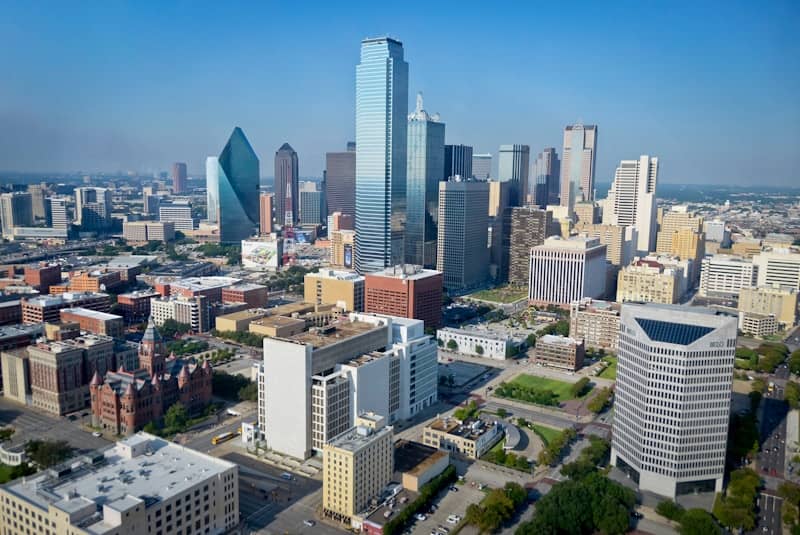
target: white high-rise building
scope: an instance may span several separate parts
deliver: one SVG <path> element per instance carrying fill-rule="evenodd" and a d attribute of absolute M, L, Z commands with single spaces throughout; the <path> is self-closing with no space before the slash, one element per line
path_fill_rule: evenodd
<path fill-rule="evenodd" d="M 492 174 L 492 155 L 488 153 L 486 154 L 473 154 L 472 159 L 472 173 L 474 179 L 481 180 L 488 180 Z"/>
<path fill-rule="evenodd" d="M 737 318 L 720 315 L 709 309 L 651 304 L 643 305 L 624 304 L 621 311 L 615 408 L 611 457 L 611 463 L 627 472 L 642 490 L 673 498 L 678 494 L 700 490 L 722 491 L 728 434 L 734 361 L 737 333 Z"/>
<path fill-rule="evenodd" d="M 190 231 L 194 229 L 194 221 L 192 215 L 192 205 L 188 202 L 168 202 L 162 201 L 159 205 L 159 222 L 172 222 L 176 231 Z"/>
<path fill-rule="evenodd" d="M 658 158 L 643 155 L 637 160 L 622 160 L 616 170 L 605 208 L 603 219 L 609 224 L 621 226 L 634 226 L 637 231 L 637 238 L 636 251 L 639 256 L 655 251 L 657 226 L 656 221 L 656 192 L 658 169 Z"/>
<path fill-rule="evenodd" d="M 529 301 L 535 304 L 553 304 L 566 307 L 574 301 L 589 297 L 595 299 L 604 297 L 606 289 L 607 266 L 606 261 L 606 246 L 601 244 L 598 238 L 575 237 L 565 240 L 558 237 L 546 238 L 544 244 L 532 248 L 530 254 L 529 285 Z"/>
<path fill-rule="evenodd" d="M 700 283 L 698 293 L 702 296 L 714 296 L 721 297 L 738 295 L 740 290 L 745 287 L 755 286 L 757 281 L 758 267 L 750 260 L 739 256 L 720 254 L 707 256 L 702 259 L 701 266 Z"/>
<path fill-rule="evenodd" d="M 753 257 L 753 264 L 758 268 L 757 286 L 770 286 L 787 287 L 796 289 L 800 289 L 800 254 L 792 252 L 788 249 L 774 249 L 771 251 L 765 251 Z"/>
<path fill-rule="evenodd" d="M 67 229 L 69 225 L 69 221 L 67 212 L 66 199 L 57 197 L 53 197 L 46 200 L 48 201 L 50 206 L 49 214 L 50 214 L 51 227 L 54 229 Z"/>

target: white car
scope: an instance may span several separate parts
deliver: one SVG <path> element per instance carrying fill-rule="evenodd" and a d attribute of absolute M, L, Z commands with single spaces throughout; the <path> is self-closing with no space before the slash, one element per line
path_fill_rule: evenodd
<path fill-rule="evenodd" d="M 303 521 L 304 525 L 309 526 L 307 527 L 312 527 L 315 525 L 315 521 L 307 519 Z"/>
<path fill-rule="evenodd" d="M 450 524 L 457 524 L 461 521 L 461 517 L 457 515 L 449 515 L 446 521 Z"/>
<path fill-rule="evenodd" d="M 102 435 L 103 434 L 97 431 L 95 431 L 91 434 L 95 437 L 101 437 Z"/>
<path fill-rule="evenodd" d="M 425 521 L 427 518 L 426 514 L 418 513 L 415 516 L 416 520 L 421 521 Z"/>

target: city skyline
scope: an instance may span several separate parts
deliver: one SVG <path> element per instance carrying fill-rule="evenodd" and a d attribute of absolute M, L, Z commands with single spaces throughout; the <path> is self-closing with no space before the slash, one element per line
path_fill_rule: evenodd
<path fill-rule="evenodd" d="M 563 14 L 548 6 L 535 12 L 538 19 L 549 21 L 542 33 L 522 32 L 510 42 L 490 30 L 484 47 L 465 47 L 432 24 L 416 29 L 413 8 L 386 23 L 382 7 L 363 13 L 323 43 L 314 27 L 353 15 L 347 9 L 331 14 L 324 5 L 303 21 L 310 37 L 285 46 L 279 33 L 249 31 L 259 18 L 256 5 L 251 22 L 238 20 L 210 5 L 196 5 L 190 14 L 172 5 L 156 11 L 111 5 L 80 14 L 57 6 L 12 6 L 0 26 L 3 45 L 31 41 L 29 49 L 0 59 L 2 69 L 18 74 L 0 91 L 0 121 L 18 134 L 0 140 L 0 172 L 139 171 L 168 170 L 173 161 L 187 161 L 190 174 L 201 175 L 203 158 L 225 142 L 225 134 L 238 125 L 248 132 L 257 154 L 269 154 L 286 140 L 302 154 L 308 176 L 321 176 L 326 154 L 354 138 L 352 65 L 356 62 L 359 39 L 387 34 L 400 38 L 413 62 L 409 75 L 409 93 L 424 92 L 448 119 L 448 144 L 465 144 L 496 157 L 500 144 L 522 143 L 537 153 L 546 146 L 561 147 L 559 135 L 565 125 L 581 121 L 603 128 L 603 139 L 597 155 L 596 182 L 609 183 L 619 160 L 630 154 L 658 153 L 666 163 L 660 183 L 794 184 L 798 159 L 798 133 L 792 130 L 777 139 L 777 149 L 756 134 L 777 123 L 795 123 L 800 116 L 800 107 L 790 94 L 797 80 L 796 44 L 790 41 L 790 29 L 796 25 L 799 9 L 790 3 L 773 3 L 761 8 L 727 4 L 721 13 L 712 2 L 691 13 L 673 8 L 669 14 L 649 5 L 591 6 L 582 17 L 569 21 L 577 31 L 604 44 L 578 61 L 566 64 L 558 58 L 576 51 L 577 43 L 562 51 L 546 43 L 569 28 Z M 244 71 L 254 83 L 214 87 L 201 83 L 211 68 L 223 76 L 257 58 L 257 66 Z M 229 38 L 212 45 L 198 42 L 205 23 L 195 17 L 216 21 Z M 477 22 L 474 15 L 435 7 L 426 19 L 460 18 L 450 29 Z M 630 28 L 625 20 L 655 16 L 664 22 L 656 34 Z M 546 81 L 519 66 L 541 49 L 537 70 L 551 68 L 560 74 Z M 489 29 L 502 21 L 508 27 L 523 24 L 527 17 L 492 14 L 480 21 Z M 264 89 L 261 76 L 285 68 L 292 83 Z M 166 52 L 138 42 L 137 28 L 157 44 L 167 34 L 176 46 Z M 481 67 L 480 84 L 463 84 L 458 81 L 475 67 Z M 114 41 L 99 55 L 93 47 L 99 41 L 107 42 L 107 32 L 114 32 Z M 324 95 L 305 80 L 309 77 L 327 79 Z M 440 61 L 441 56 L 462 58 L 462 68 Z M 130 36 L 119 36 L 117 24 L 131 24 Z M 750 156 L 767 152 L 784 157 L 765 160 Z M 722 132 L 708 144 L 709 128 Z M 34 38 L 27 28 L 42 25 Z M 170 24 L 178 14 L 187 24 Z M 54 96 L 52 78 L 61 79 Z M 498 59 L 498 49 L 511 51 Z M 214 103 L 211 112 L 199 106 Z"/>

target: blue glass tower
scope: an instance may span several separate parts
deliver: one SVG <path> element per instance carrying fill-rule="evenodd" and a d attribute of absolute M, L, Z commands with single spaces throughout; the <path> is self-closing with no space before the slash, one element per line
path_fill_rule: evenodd
<path fill-rule="evenodd" d="M 386 37 L 362 40 L 360 62 L 356 69 L 356 205 L 355 268 L 360 273 L 376 271 L 404 261 L 404 235 L 406 212 L 406 156 L 408 97 L 408 64 L 404 61 L 402 43 Z"/>
<path fill-rule="evenodd" d="M 417 98 L 416 111 L 409 115 L 408 128 L 407 165 L 407 207 L 405 237 L 405 263 L 433 267 L 436 263 L 436 249 L 438 210 L 438 192 L 439 182 L 445 179 L 445 124 L 438 121 L 438 115 L 430 115 L 424 111 L 421 92 Z"/>
<path fill-rule="evenodd" d="M 226 145 L 218 158 L 208 157 L 206 165 L 208 220 L 219 224 L 220 242 L 231 243 L 240 241 L 253 235 L 259 222 L 259 160 L 242 130 L 237 126 L 233 131 Z"/>

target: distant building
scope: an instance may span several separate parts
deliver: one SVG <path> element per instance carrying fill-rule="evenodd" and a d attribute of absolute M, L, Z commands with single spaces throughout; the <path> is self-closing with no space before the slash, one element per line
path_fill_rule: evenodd
<path fill-rule="evenodd" d="M 423 444 L 450 452 L 457 452 L 470 459 L 479 459 L 495 444 L 502 438 L 503 434 L 502 426 L 495 422 L 487 422 L 479 419 L 460 422 L 453 417 L 437 418 L 423 429 Z"/>
<path fill-rule="evenodd" d="M 299 209 L 299 161 L 297 153 L 288 143 L 284 143 L 275 154 L 275 170 L 274 195 L 276 221 L 279 225 L 293 227 L 298 223 L 300 218 Z"/>
<path fill-rule="evenodd" d="M 0 222 L 2 225 L 2 235 L 4 239 L 14 239 L 14 227 L 29 227 L 33 226 L 34 219 L 32 205 L 32 198 L 30 193 L 14 192 L 0 194 Z"/>
<path fill-rule="evenodd" d="M 578 234 L 591 238 L 595 238 L 599 239 L 601 244 L 606 246 L 606 258 L 609 263 L 617 267 L 622 267 L 629 264 L 634 255 L 635 241 L 636 232 L 634 227 L 626 227 L 608 224 L 591 224 L 579 223 L 574 227 Z"/>
<path fill-rule="evenodd" d="M 773 315 L 779 327 L 786 329 L 794 325 L 797 317 L 798 299 L 798 290 L 790 287 L 742 287 L 739 293 L 738 308 L 740 314 L 750 314 Z"/>
<path fill-rule="evenodd" d="M 24 269 L 24 282 L 38 290 L 43 294 L 48 294 L 50 286 L 61 283 L 61 267 L 58 263 L 50 265 L 43 262 L 42 263 L 31 265 L 26 265 Z"/>
<path fill-rule="evenodd" d="M 507 281 L 509 276 L 510 232 L 510 222 L 511 182 L 489 181 L 488 239 L 489 253 L 489 269 L 491 278 L 499 283 Z"/>
<path fill-rule="evenodd" d="M 75 188 L 75 223 L 80 226 L 82 231 L 104 231 L 109 229 L 111 225 L 111 214 L 113 209 L 111 191 L 105 188 L 83 187 Z"/>
<path fill-rule="evenodd" d="M 480 330 L 457 329 L 447 327 L 437 330 L 436 336 L 442 348 L 446 348 L 451 340 L 456 344 L 456 352 L 462 354 L 497 360 L 505 360 L 508 356 L 512 343 L 511 338 L 495 332 Z"/>
<path fill-rule="evenodd" d="M 537 155 L 534 165 L 534 188 L 531 193 L 533 198 L 533 203 L 543 209 L 550 205 L 557 205 L 559 201 L 560 187 L 560 161 L 555 148 L 550 147 L 545 149 Z"/>
<path fill-rule="evenodd" d="M 472 161 L 472 170 L 473 178 L 480 180 L 487 180 L 491 177 L 492 171 L 492 154 L 473 154 Z"/>
<path fill-rule="evenodd" d="M 737 333 L 736 320 L 698 307 L 680 307 L 626 304 L 622 306 L 611 454 L 611 465 L 624 470 L 642 491 L 648 491 L 674 499 L 676 495 L 704 489 L 719 492 L 723 489 L 731 403 L 731 393 Z M 680 391 L 680 403 L 671 399 Z"/>
<path fill-rule="evenodd" d="M 207 217 L 209 222 L 217 224 L 219 228 L 219 241 L 226 243 L 236 243 L 253 235 L 259 221 L 259 191 L 260 183 L 259 160 L 242 130 L 236 126 L 219 157 L 208 157 L 206 163 Z"/>
<path fill-rule="evenodd" d="M 114 338 L 120 338 L 123 336 L 124 326 L 123 318 L 117 315 L 78 307 L 61 309 L 60 314 L 61 321 L 78 323 L 82 331 Z"/>
<path fill-rule="evenodd" d="M 363 311 L 364 307 L 365 278 L 353 272 L 328 270 L 320 270 L 319 272 L 306 274 L 304 280 L 304 300 L 309 303 L 322 304 L 332 304 L 348 312 Z"/>
<path fill-rule="evenodd" d="M 529 301 L 534 304 L 550 304 L 567 307 L 574 301 L 585 297 L 600 298 L 605 294 L 606 284 L 606 248 L 598 239 L 574 237 L 568 240 L 563 240 L 557 237 L 546 238 L 544 244 L 531 248 L 530 255 Z"/>
<path fill-rule="evenodd" d="M 267 306 L 269 290 L 267 286 L 251 283 L 240 283 L 222 288 L 221 302 L 226 303 L 245 303 L 250 307 L 259 308 L 263 308 Z"/>
<path fill-rule="evenodd" d="M 731 296 L 737 296 L 743 287 L 755 286 L 757 279 L 758 270 L 751 260 L 738 256 L 718 254 L 711 256 L 707 256 L 702 259 L 699 289 L 698 294 L 705 297 L 710 296 L 714 297 Z"/>
<path fill-rule="evenodd" d="M 385 417 L 370 413 L 366 413 L 358 416 L 355 426 L 326 444 L 323 453 L 323 515 L 336 521 L 348 524 L 353 516 L 367 508 L 373 498 L 377 498 L 392 479 L 394 467 L 393 428 L 386 426 Z"/>
<path fill-rule="evenodd" d="M 557 336 L 548 334 L 537 338 L 534 353 L 534 359 L 537 364 L 574 371 L 579 370 L 583 365 L 585 349 L 583 340 L 579 340 L 569 337 Z"/>
<path fill-rule="evenodd" d="M 336 230 L 331 233 L 331 257 L 330 262 L 333 267 L 354 268 L 355 240 L 355 232 L 352 230 Z"/>
<path fill-rule="evenodd" d="M 606 204 L 608 214 L 604 213 L 604 217 L 611 225 L 626 226 L 632 226 L 636 229 L 637 241 L 635 248 L 638 255 L 645 255 L 655 250 L 656 246 L 657 223 L 656 212 L 656 200 L 655 196 L 658 177 L 658 158 L 643 155 L 637 160 L 622 160 L 616 170 L 615 175 Z"/>
<path fill-rule="evenodd" d="M 620 271 L 618 277 L 616 301 L 621 302 L 636 302 L 670 304 L 677 303 L 681 296 L 680 287 L 680 279 L 682 275 L 679 270 L 665 266 L 655 261 L 637 260 Z"/>
<path fill-rule="evenodd" d="M 150 300 L 155 297 L 160 297 L 159 293 L 153 290 L 141 290 L 117 295 L 117 309 L 127 323 L 133 323 L 145 321 L 150 315 Z"/>
<path fill-rule="evenodd" d="M 443 275 L 443 284 L 446 291 L 457 293 L 482 286 L 488 281 L 489 272 L 488 229 L 488 216 L 489 186 L 486 182 L 470 181 L 450 181 L 439 183 L 437 258 L 436 267 Z"/>
<path fill-rule="evenodd" d="M 795 289 L 800 291 L 800 254 L 784 249 L 779 250 L 765 251 L 758 254 L 753 257 L 753 264 L 758 268 L 757 283 L 758 286 L 783 286 Z"/>
<path fill-rule="evenodd" d="M 348 146 L 347 152 L 330 152 L 326 153 L 325 177 L 327 192 L 328 215 L 338 212 L 353 217 L 355 216 L 355 188 L 356 166 L 356 152 L 354 147 L 351 151 Z"/>
<path fill-rule="evenodd" d="M 739 311 L 738 320 L 738 328 L 743 334 L 758 337 L 763 337 L 776 334 L 780 328 L 778 321 L 774 314 L 762 314 L 755 312 L 743 311 Z"/>
<path fill-rule="evenodd" d="M 179 231 L 184 232 L 193 230 L 195 226 L 195 222 L 192 213 L 192 205 L 188 202 L 170 202 L 162 201 L 159 205 L 159 221 L 163 223 L 172 223 L 175 231 Z"/>
<path fill-rule="evenodd" d="M 260 219 L 259 232 L 260 236 L 269 236 L 273 231 L 274 207 L 273 209 L 274 199 L 274 194 L 262 193 L 259 198 L 260 205 Z"/>
<path fill-rule="evenodd" d="M 53 197 L 48 199 L 49 204 L 50 226 L 51 228 L 59 230 L 67 230 L 70 225 L 70 221 L 67 214 L 66 199 Z"/>
<path fill-rule="evenodd" d="M 168 319 L 172 319 L 182 324 L 188 325 L 192 333 L 200 333 L 210 331 L 210 319 L 209 299 L 203 295 L 197 295 L 193 297 L 178 296 L 174 297 L 161 297 L 151 299 L 150 304 L 152 317 L 156 325 L 161 326 Z"/>
<path fill-rule="evenodd" d="M 43 183 L 39 184 L 29 184 L 27 190 L 31 197 L 31 204 L 32 214 L 34 221 L 42 221 L 46 220 L 46 212 L 48 207 L 45 201 L 45 197 L 47 192 L 47 188 L 46 184 Z"/>
<path fill-rule="evenodd" d="M 187 171 L 186 163 L 182 162 L 177 162 L 172 164 L 172 171 L 171 175 L 172 181 L 172 193 L 182 193 L 186 191 Z"/>
<path fill-rule="evenodd" d="M 309 191 L 305 190 L 299 192 L 299 220 L 302 225 L 320 225 L 323 221 L 323 216 L 322 212 L 324 201 L 324 195 L 322 191 Z"/>
<path fill-rule="evenodd" d="M 419 266 L 404 265 L 385 269 L 386 270 L 365 274 L 365 294 L 364 307 L 366 312 L 423 320 L 426 327 L 435 327 L 441 326 L 443 277 L 440 271 L 424 269 Z"/>
<path fill-rule="evenodd" d="M 597 125 L 588 125 L 576 124 L 566 126 L 564 130 L 562 157 L 560 169 L 560 204 L 567 208 L 568 216 L 573 216 L 575 203 L 594 201 L 594 187 L 596 150 L 598 130 Z"/>
<path fill-rule="evenodd" d="M 501 145 L 498 154 L 498 180 L 504 182 L 512 182 L 510 194 L 510 206 L 524 206 L 527 202 L 529 177 L 530 147 L 527 145 L 515 145 Z"/>
<path fill-rule="evenodd" d="M 59 321 L 61 309 L 73 307 L 81 307 L 108 313 L 110 306 L 110 296 L 102 293 L 79 293 L 67 292 L 53 296 L 45 296 L 23 299 L 22 304 L 22 319 L 24 324 L 36 324 Z"/>
<path fill-rule="evenodd" d="M 175 238 L 175 224 L 172 222 L 160 222 L 139 221 L 135 222 L 123 222 L 123 240 L 135 242 L 158 241 L 164 242 L 173 241 Z"/>
<path fill-rule="evenodd" d="M 618 346 L 620 305 L 611 302 L 586 298 L 571 302 L 570 315 L 570 324 L 569 337 L 578 340 L 583 340 L 586 347 L 598 349 L 604 349 L 616 353 Z"/>
<path fill-rule="evenodd" d="M 465 145 L 444 145 L 444 173 L 441 180 L 446 180 L 452 177 L 459 176 L 467 180 L 473 178 L 473 147 Z"/>
<path fill-rule="evenodd" d="M 73 274 L 69 282 L 69 290 L 73 292 L 90 292 L 97 293 L 112 289 L 122 285 L 122 276 L 120 271 L 104 269 L 97 269 Z"/>
<path fill-rule="evenodd" d="M 687 205 L 674 206 L 671 210 L 662 213 L 659 223 L 659 230 L 657 235 L 656 248 L 656 252 L 666 254 L 676 254 L 673 249 L 673 239 L 679 231 L 687 229 L 691 233 L 703 234 L 703 217 L 689 211 Z"/>
<path fill-rule="evenodd" d="M 510 251 L 509 283 L 518 286 L 527 286 L 529 282 L 530 252 L 532 248 L 543 244 L 548 235 L 548 231 L 552 223 L 552 212 L 524 207 L 515 207 L 510 209 L 508 213 L 510 220 Z"/>

